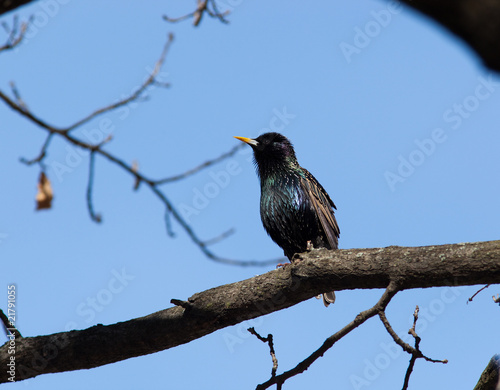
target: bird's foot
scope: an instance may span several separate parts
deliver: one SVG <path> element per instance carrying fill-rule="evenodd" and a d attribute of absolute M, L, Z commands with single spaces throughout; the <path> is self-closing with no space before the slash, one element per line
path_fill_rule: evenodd
<path fill-rule="evenodd" d="M 291 264 L 292 263 L 279 263 L 276 265 L 276 269 L 281 268 L 285 268 L 287 266 Z"/>
<path fill-rule="evenodd" d="M 306 251 L 308 251 L 308 252 L 313 250 L 314 248 L 313 244 L 311 240 L 308 240 L 306 246 Z"/>

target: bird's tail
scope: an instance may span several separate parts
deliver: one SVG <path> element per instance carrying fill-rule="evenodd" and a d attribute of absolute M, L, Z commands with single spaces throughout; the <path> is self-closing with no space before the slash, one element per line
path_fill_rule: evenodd
<path fill-rule="evenodd" d="M 322 296 L 325 307 L 328 307 L 329 305 L 334 303 L 336 299 L 334 290 L 331 292 L 327 293 L 323 293 Z M 320 296 L 315 297 L 317 298 L 320 299 Z"/>

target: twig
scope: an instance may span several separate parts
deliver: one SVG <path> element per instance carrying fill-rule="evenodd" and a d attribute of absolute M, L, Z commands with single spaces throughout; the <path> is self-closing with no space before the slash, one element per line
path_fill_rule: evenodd
<path fill-rule="evenodd" d="M 151 74 L 139 88 L 133 93 L 127 97 L 115 103 L 96 110 L 80 120 L 67 127 L 57 127 L 50 125 L 43 120 L 34 115 L 31 111 L 27 110 L 24 104 L 22 106 L 11 99 L 0 90 L 0 97 L 8 106 L 36 124 L 50 132 L 63 136 L 76 128 L 81 126 L 98 116 L 110 111 L 112 111 L 131 102 L 139 99 L 148 87 L 154 83 L 155 79 L 163 64 L 166 56 L 173 40 L 173 35 L 169 34 L 168 38 L 160 56 Z M 79 141 L 78 146 L 86 148 L 87 144 Z M 69 140 L 69 136 L 65 138 Z M 90 148 L 95 147 L 95 144 Z"/>
<path fill-rule="evenodd" d="M 418 305 L 417 305 L 413 315 L 414 319 L 413 326 L 409 329 L 408 333 L 412 335 L 415 339 L 415 349 L 418 351 L 421 339 L 416 333 L 415 329 L 418 318 L 419 309 Z M 408 388 L 409 382 L 410 377 L 414 367 L 415 362 L 418 357 L 417 354 L 413 353 L 411 358 L 405 375 L 404 382 L 402 390 L 406 390 Z"/>
<path fill-rule="evenodd" d="M 40 163 L 43 168 L 43 163 L 42 161 L 46 156 L 47 149 L 54 134 L 55 133 L 49 132 L 45 141 L 38 156 L 30 160 L 28 160 L 24 158 L 20 158 L 20 161 L 25 164 L 29 166 L 29 165 L 33 165 L 35 163 Z"/>
<path fill-rule="evenodd" d="M 14 82 L 12 80 L 9 84 L 11 88 L 11 91 L 15 98 L 19 107 L 23 108 L 24 110 L 28 110 L 28 108 L 26 104 L 22 98 Z"/>
<path fill-rule="evenodd" d="M 224 232 L 218 236 L 213 238 L 209 240 L 204 241 L 203 244 L 205 246 L 209 246 L 221 241 L 225 239 L 235 233 L 235 229 L 233 228 L 231 228 Z"/>
<path fill-rule="evenodd" d="M 183 179 L 200 171 L 210 166 L 218 163 L 232 156 L 239 150 L 246 145 L 244 144 L 238 144 L 228 151 L 213 159 L 207 161 L 183 173 L 166 178 L 154 181 L 155 184 L 160 185 Z"/>
<path fill-rule="evenodd" d="M 59 130 L 63 132 L 68 132 L 82 125 L 100 115 L 106 112 L 114 110 L 131 102 L 141 98 L 146 89 L 155 82 L 155 79 L 165 61 L 166 56 L 174 39 L 174 35 L 170 33 L 159 58 L 153 70 L 150 75 L 140 87 L 136 91 L 126 98 L 108 106 L 96 110 L 87 116 L 68 127 Z"/>
<path fill-rule="evenodd" d="M 197 8 L 192 12 L 182 16 L 176 18 L 172 18 L 165 15 L 163 17 L 164 20 L 171 23 L 176 23 L 193 17 L 193 25 L 198 26 L 202 19 L 204 14 L 207 13 L 210 17 L 220 19 L 218 20 L 227 25 L 229 22 L 225 17 L 229 14 L 229 10 L 222 12 L 218 9 L 217 4 L 215 0 L 197 0 Z"/>
<path fill-rule="evenodd" d="M 173 229 L 171 219 L 171 214 L 170 209 L 169 211 L 168 208 L 165 210 L 164 217 L 167 234 L 170 237 L 174 238 L 176 235 Z"/>
<path fill-rule="evenodd" d="M 412 354 L 417 353 L 417 351 L 412 347 L 401 339 L 393 329 L 388 320 L 385 314 L 383 311 L 378 313 L 379 316 L 383 324 L 388 332 L 396 343 L 397 344 L 406 352 Z"/>
<path fill-rule="evenodd" d="M 429 358 L 423 355 L 419 348 L 419 346 L 421 339 L 417 334 L 415 330 L 416 325 L 418 318 L 419 309 L 418 305 L 417 305 L 413 315 L 414 319 L 413 326 L 409 329 L 408 334 L 410 334 L 414 337 L 415 341 L 415 345 L 414 350 L 416 352 L 411 352 L 412 356 L 409 363 L 405 376 L 402 390 L 407 390 L 408 388 L 409 380 L 414 367 L 415 362 L 419 358 L 423 358 L 427 361 L 435 363 L 439 363 L 448 364 L 448 359 L 441 360 L 437 360 Z"/>
<path fill-rule="evenodd" d="M 276 372 L 278 367 L 278 361 L 276 357 L 275 350 L 274 351 L 273 335 L 271 334 L 267 334 L 269 335 L 265 338 L 263 337 L 255 331 L 254 327 L 252 327 L 247 329 L 250 333 L 254 335 L 261 341 L 268 344 L 269 345 L 270 353 L 272 360 L 273 364 L 271 374 L 272 379 L 276 376 Z"/>
<path fill-rule="evenodd" d="M 96 214 L 94 211 L 92 199 L 93 183 L 94 177 L 95 155 L 95 151 L 91 151 L 89 161 L 89 170 L 87 190 L 86 198 L 87 200 L 87 206 L 89 213 L 90 217 L 93 221 L 98 223 L 102 222 L 102 217 L 100 214 Z"/>
<path fill-rule="evenodd" d="M 20 44 L 24 37 L 27 29 L 28 23 L 26 22 L 21 23 L 20 30 L 18 24 L 18 17 L 14 16 L 13 20 L 12 27 L 10 27 L 5 23 L 1 23 L 7 33 L 8 37 L 6 43 L 2 46 L 0 46 L 0 52 L 6 50 L 10 50 L 14 48 L 19 44 Z"/>
<path fill-rule="evenodd" d="M 314 361 L 323 356 L 325 352 L 329 350 L 336 342 L 369 319 L 385 309 L 392 298 L 399 290 L 399 283 L 395 281 L 391 281 L 379 301 L 372 307 L 360 313 L 348 324 L 340 330 L 325 340 L 322 346 L 315 351 L 309 356 L 290 370 L 271 378 L 267 381 L 257 386 L 256 390 L 264 390 L 275 384 L 280 386 L 288 379 L 303 372 L 309 368 Z"/>
<path fill-rule="evenodd" d="M 477 295 L 482 291 L 490 286 L 492 284 L 488 284 L 486 285 L 480 289 L 474 294 L 469 298 L 468 297 L 467 305 L 470 302 L 472 302 L 476 295 Z"/>

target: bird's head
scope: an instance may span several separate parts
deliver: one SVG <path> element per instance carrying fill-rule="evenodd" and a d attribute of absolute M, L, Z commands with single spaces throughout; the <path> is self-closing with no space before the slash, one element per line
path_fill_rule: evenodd
<path fill-rule="evenodd" d="M 298 165 L 293 146 L 289 140 L 284 136 L 278 133 L 272 132 L 268 133 L 265 133 L 254 139 L 243 137 L 234 137 L 246 143 L 252 147 L 254 154 L 255 162 L 257 165 L 261 175 L 265 172 L 274 171 L 278 169 L 288 168 L 292 168 Z"/>

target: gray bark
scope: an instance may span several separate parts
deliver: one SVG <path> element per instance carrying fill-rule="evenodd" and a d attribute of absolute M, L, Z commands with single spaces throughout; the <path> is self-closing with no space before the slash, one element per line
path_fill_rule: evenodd
<path fill-rule="evenodd" d="M 496 283 L 500 283 L 500 241 L 482 242 L 422 247 L 397 247 L 337 250 L 317 250 L 297 255 L 294 264 L 242 281 L 217 287 L 195 294 L 185 301 L 175 300 L 177 306 L 140 318 L 105 326 L 99 325 L 83 330 L 58 333 L 44 336 L 20 338 L 16 340 L 16 381 L 43 374 L 91 368 L 171 348 L 191 341 L 228 326 L 289 307 L 326 291 L 337 290 L 386 288 L 390 281 L 398 282 L 399 290 L 443 286 L 457 286 Z M 7 342 L 0 350 L 0 366 L 5 367 L 9 357 Z M 6 370 L 0 370 L 0 383 L 6 382 L 8 375 Z"/>

